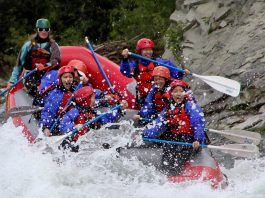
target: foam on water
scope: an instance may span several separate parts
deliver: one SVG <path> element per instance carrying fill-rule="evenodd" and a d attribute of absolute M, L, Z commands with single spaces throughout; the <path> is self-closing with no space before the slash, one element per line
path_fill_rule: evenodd
<path fill-rule="evenodd" d="M 81 143 L 82 149 L 78 154 L 72 153 L 64 153 L 57 151 L 53 154 L 41 151 L 37 146 L 33 145 L 29 146 L 26 140 L 21 133 L 22 129 L 21 127 L 16 128 L 9 119 L 0 129 L 0 158 L 1 162 L 0 171 L 0 195 L 5 198 L 12 197 L 57 197 L 83 197 L 118 198 L 116 197 L 141 198 L 181 197 L 190 198 L 197 197 L 210 198 L 227 198 L 236 197 L 245 198 L 253 197 L 257 198 L 265 197 L 265 188 L 264 190 L 265 176 L 264 169 L 265 163 L 265 159 L 253 160 L 239 160 L 235 162 L 235 167 L 229 170 L 223 168 L 224 173 L 227 174 L 230 181 L 230 186 L 224 190 L 219 189 L 215 190 L 211 189 L 208 184 L 202 183 L 198 181 L 181 184 L 177 184 L 169 183 L 163 175 L 151 167 L 146 167 L 140 162 L 135 159 L 131 159 L 117 158 L 115 148 L 124 145 L 128 140 L 130 129 L 125 123 L 120 131 L 107 131 L 103 129 L 99 131 L 93 131 L 83 138 Z M 102 143 L 107 142 L 111 142 L 112 148 L 104 151 L 101 147 Z"/>

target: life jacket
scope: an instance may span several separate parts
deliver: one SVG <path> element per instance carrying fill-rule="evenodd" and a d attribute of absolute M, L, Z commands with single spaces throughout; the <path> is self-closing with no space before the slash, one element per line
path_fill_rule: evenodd
<path fill-rule="evenodd" d="M 82 124 L 82 125 L 94 118 L 96 117 L 96 113 L 95 112 L 91 110 L 89 111 L 85 110 L 81 110 L 79 115 L 75 120 L 74 122 L 76 126 L 78 124 Z M 89 128 L 99 128 L 99 122 L 95 122 L 93 123 L 89 126 L 85 127 L 81 129 L 74 135 L 73 140 L 76 141 L 77 141 L 79 137 L 83 135 L 89 131 Z"/>
<path fill-rule="evenodd" d="M 32 44 L 30 50 L 27 55 L 26 58 L 25 65 L 24 63 L 24 68 L 27 70 L 32 70 L 36 68 L 35 64 L 38 63 L 42 63 L 44 65 L 49 62 L 51 55 L 50 49 L 51 45 L 48 41 L 44 48 L 40 48 L 37 44 Z"/>
<path fill-rule="evenodd" d="M 142 97 L 146 97 L 152 86 L 152 74 L 154 67 L 155 69 L 155 64 L 151 62 L 146 66 L 142 64 L 138 64 L 135 71 L 135 79 L 137 84 L 136 88 L 139 94 L 140 98 Z"/>
<path fill-rule="evenodd" d="M 65 92 L 64 93 L 64 94 L 58 110 L 57 115 L 56 113 L 57 117 L 61 116 L 62 112 L 65 112 L 66 105 L 68 101 L 72 95 L 72 92 L 69 91 Z"/>
<path fill-rule="evenodd" d="M 174 110 L 168 109 L 166 113 L 168 121 L 168 126 L 171 133 L 175 136 L 180 135 L 178 134 L 185 135 L 193 135 L 193 131 L 192 131 L 190 123 L 190 119 L 188 115 L 185 110 L 185 106 L 181 105 L 178 105 Z"/>
<path fill-rule="evenodd" d="M 55 86 L 57 85 L 53 84 L 51 85 L 50 85 L 44 89 L 44 91 L 40 94 L 39 95 L 40 100 L 41 99 L 48 95 L 48 94 L 57 87 Z"/>
<path fill-rule="evenodd" d="M 161 112 L 164 108 L 166 106 L 165 101 L 166 97 L 167 98 L 166 94 L 166 90 L 164 87 L 162 90 L 158 89 L 156 90 L 154 95 L 153 98 L 153 103 L 157 112 Z"/>

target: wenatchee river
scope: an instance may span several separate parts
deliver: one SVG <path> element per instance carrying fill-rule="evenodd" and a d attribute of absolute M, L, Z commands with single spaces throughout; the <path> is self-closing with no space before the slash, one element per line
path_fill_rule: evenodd
<path fill-rule="evenodd" d="M 222 170 L 228 177 L 230 185 L 224 190 L 220 189 L 214 190 L 208 184 L 198 181 L 179 184 L 169 183 L 163 175 L 152 167 L 145 167 L 142 163 L 135 159 L 117 158 L 115 148 L 125 145 L 129 140 L 131 131 L 133 130 L 132 123 L 128 121 L 123 121 L 119 130 L 107 130 L 103 128 L 97 131 L 92 131 L 82 138 L 81 143 L 82 148 L 79 153 L 64 153 L 55 149 L 51 152 L 46 149 L 45 145 L 38 144 L 34 145 L 29 145 L 23 136 L 21 127 L 15 127 L 10 119 L 0 126 L 0 135 L 1 139 L 0 144 L 0 197 L 5 198 L 13 198 L 17 197 L 22 198 L 71 198 L 76 197 L 80 198 L 84 197 L 103 198 L 174 198 L 178 197 L 189 198 L 255 198 L 265 198 L 265 171 L 264 173 L 265 162 L 264 158 L 253 160 L 235 160 L 232 167 L 228 168 L 221 162 Z M 112 146 L 109 150 L 104 150 L 101 144 L 106 142 L 110 143 Z M 221 161 L 225 162 L 225 158 Z"/>

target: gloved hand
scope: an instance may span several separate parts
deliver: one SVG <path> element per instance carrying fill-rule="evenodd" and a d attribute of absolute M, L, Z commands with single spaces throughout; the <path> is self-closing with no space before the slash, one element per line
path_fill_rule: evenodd
<path fill-rule="evenodd" d="M 14 83 L 8 82 L 6 88 L 7 89 L 9 89 L 12 85 L 13 87 Z"/>
<path fill-rule="evenodd" d="M 126 109 L 128 106 L 128 105 L 127 101 L 123 100 L 121 101 L 122 109 Z"/>
<path fill-rule="evenodd" d="M 44 70 L 48 67 L 45 66 L 41 63 L 36 63 L 35 65 L 39 72 L 40 71 Z"/>
<path fill-rule="evenodd" d="M 115 94 L 107 94 L 106 93 L 105 98 L 108 102 L 110 105 L 118 104 L 119 103 L 121 99 L 120 96 L 119 96 Z"/>
<path fill-rule="evenodd" d="M 137 114 L 133 116 L 133 120 L 136 122 L 137 122 L 141 119 L 140 115 Z"/>
<path fill-rule="evenodd" d="M 78 124 L 73 127 L 75 128 L 79 131 L 83 126 L 83 124 Z"/>
<path fill-rule="evenodd" d="M 127 48 L 123 50 L 121 54 L 125 60 L 126 59 L 127 59 L 129 55 L 129 50 Z"/>

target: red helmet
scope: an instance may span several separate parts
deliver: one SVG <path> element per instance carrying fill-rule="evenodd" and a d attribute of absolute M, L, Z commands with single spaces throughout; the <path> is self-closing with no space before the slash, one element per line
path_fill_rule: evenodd
<path fill-rule="evenodd" d="M 189 87 L 188 83 L 184 82 L 186 81 L 178 80 L 173 80 L 170 85 L 171 89 L 170 88 L 171 92 L 176 86 L 180 86 L 184 88 L 185 89 L 189 89 Z"/>
<path fill-rule="evenodd" d="M 158 66 L 156 67 L 155 67 L 152 73 L 152 76 L 157 76 L 162 77 L 168 79 L 170 79 L 170 73 L 169 69 L 163 66 Z"/>
<path fill-rule="evenodd" d="M 74 69 L 72 67 L 66 66 L 61 67 L 58 71 L 57 76 L 59 80 L 60 82 L 61 80 L 61 76 L 66 73 L 71 73 L 74 77 Z"/>
<path fill-rule="evenodd" d="M 93 88 L 89 86 L 86 86 L 81 88 L 75 93 L 74 97 L 77 104 L 83 107 L 90 107 L 91 101 L 91 97 L 94 92 L 94 89 Z"/>
<path fill-rule="evenodd" d="M 87 77 L 88 72 L 87 67 L 83 61 L 77 60 L 72 60 L 66 65 L 72 67 L 73 67 L 73 68 L 78 70 L 85 74 Z"/>
<path fill-rule="evenodd" d="M 138 41 L 136 47 L 137 52 L 140 53 L 140 50 L 146 48 L 154 48 L 154 46 L 155 46 L 153 41 L 147 38 L 143 38 L 139 40 Z"/>

